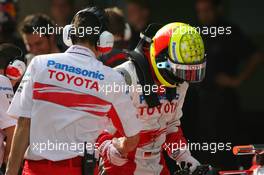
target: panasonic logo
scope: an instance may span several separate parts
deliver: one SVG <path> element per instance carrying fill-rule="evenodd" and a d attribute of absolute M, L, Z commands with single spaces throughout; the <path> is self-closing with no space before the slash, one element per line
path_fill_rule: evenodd
<path fill-rule="evenodd" d="M 105 77 L 104 74 L 100 73 L 100 71 L 91 71 L 86 69 L 82 69 L 78 67 L 73 67 L 75 66 L 60 63 L 56 62 L 53 60 L 48 60 L 47 65 L 47 67 L 51 68 L 68 72 L 73 73 L 78 75 L 82 75 L 82 76 L 96 79 L 100 80 L 104 80 Z"/>

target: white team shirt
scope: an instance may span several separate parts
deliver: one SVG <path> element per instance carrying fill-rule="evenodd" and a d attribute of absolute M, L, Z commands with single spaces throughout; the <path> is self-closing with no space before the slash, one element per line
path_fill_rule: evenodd
<path fill-rule="evenodd" d="M 9 79 L 6 77 L 2 75 L 0 75 L 0 129 L 3 129 L 16 125 L 17 120 L 12 118 L 7 115 L 7 111 L 12 99 L 14 95 L 13 88 L 11 83 Z"/>
<path fill-rule="evenodd" d="M 26 159 L 36 160 L 45 159 L 56 161 L 63 160 L 83 155 L 83 144 L 86 140 L 88 152 L 92 153 L 91 145 L 96 147 L 96 140 L 100 133 L 111 123 L 122 133 L 128 137 L 133 136 L 140 132 L 142 125 L 136 117 L 136 111 L 128 94 L 122 91 L 113 93 L 106 94 L 103 90 L 107 85 L 120 84 L 125 84 L 122 75 L 98 61 L 92 51 L 87 48 L 76 45 L 71 47 L 64 53 L 38 56 L 33 59 L 28 68 L 10 106 L 8 113 L 13 116 L 27 117 L 31 119 L 30 137 L 30 145 L 25 156 Z"/>

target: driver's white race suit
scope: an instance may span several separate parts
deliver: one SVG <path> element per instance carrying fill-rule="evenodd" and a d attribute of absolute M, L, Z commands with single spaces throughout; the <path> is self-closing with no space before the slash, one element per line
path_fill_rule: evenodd
<path fill-rule="evenodd" d="M 122 72 L 128 84 L 131 84 L 130 92 L 133 103 L 137 108 L 138 112 L 138 117 L 143 124 L 143 129 L 140 134 L 140 142 L 136 150 L 127 155 L 126 161 L 115 164 L 118 158 L 109 156 L 109 150 L 101 148 L 99 150 L 101 157 L 98 170 L 100 175 L 168 175 L 170 174 L 166 166 L 163 154 L 163 150 L 166 150 L 170 157 L 178 161 L 189 160 L 193 163 L 199 163 L 190 154 L 189 150 L 180 150 L 181 145 L 186 146 L 186 140 L 180 127 L 180 119 L 182 115 L 182 108 L 187 89 L 188 89 L 188 83 L 184 82 L 177 87 L 176 97 L 172 101 L 166 100 L 165 87 L 162 94 L 162 87 L 159 93 L 158 92 L 161 105 L 150 109 L 144 99 L 144 95 L 140 91 L 138 78 L 134 64 L 130 60 L 117 67 L 115 68 Z M 110 128 L 108 131 L 101 134 L 98 139 L 98 142 L 102 147 L 114 137 L 120 137 L 120 134 Z"/>

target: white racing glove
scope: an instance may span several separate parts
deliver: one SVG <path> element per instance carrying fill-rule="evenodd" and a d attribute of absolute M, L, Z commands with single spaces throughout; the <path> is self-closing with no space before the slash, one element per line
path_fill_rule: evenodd
<path fill-rule="evenodd" d="M 118 150 L 113 146 L 115 145 L 113 145 L 111 140 L 107 140 L 103 142 L 98 148 L 99 152 L 102 157 L 107 158 L 110 162 L 112 164 L 118 166 L 123 166 L 126 162 L 127 164 L 128 160 L 120 154 Z"/>
<path fill-rule="evenodd" d="M 190 173 L 193 173 L 197 167 L 197 166 L 201 165 L 200 164 L 191 154 L 189 150 L 185 150 L 179 149 L 181 150 L 177 150 L 177 156 L 173 159 L 175 160 L 180 164 L 181 162 L 185 162 L 185 163 L 188 167 L 187 163 L 188 164 L 192 165 L 190 167 Z"/>

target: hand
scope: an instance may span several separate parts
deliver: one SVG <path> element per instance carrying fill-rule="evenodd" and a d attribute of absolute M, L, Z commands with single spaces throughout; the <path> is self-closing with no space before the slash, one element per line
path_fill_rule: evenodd
<path fill-rule="evenodd" d="M 117 148 L 117 150 L 124 156 L 128 155 L 126 154 L 136 149 L 137 146 L 139 141 L 139 134 L 137 134 L 137 135 L 129 137 L 123 137 L 116 139 L 118 138 L 114 138 L 112 141 L 113 145 Z"/>
<path fill-rule="evenodd" d="M 127 158 L 120 154 L 120 153 L 115 147 L 113 144 L 111 144 L 108 149 L 108 153 L 107 157 L 109 161 L 113 164 L 117 166 L 122 166 L 129 161 L 128 160 Z"/>
<path fill-rule="evenodd" d="M 102 157 L 107 158 L 111 164 L 118 166 L 122 166 L 126 163 L 127 163 L 128 160 L 122 155 L 120 153 L 117 149 L 113 144 L 111 140 L 107 140 L 103 142 L 98 148 L 99 151 Z"/>
<path fill-rule="evenodd" d="M 237 77 L 233 77 L 225 74 L 224 73 L 220 73 L 220 75 L 219 73 L 217 77 L 216 75 L 216 82 L 219 86 L 226 87 L 236 88 L 239 87 L 242 82 L 241 78 Z"/>
<path fill-rule="evenodd" d="M 198 165 L 199 166 L 200 164 L 195 158 L 191 156 L 191 154 L 189 150 L 180 150 L 180 152 L 176 159 L 177 163 L 179 164 L 183 164 L 184 161 L 184 164 L 188 166 L 190 170 L 190 173 L 194 172 Z M 183 168 L 182 166 L 181 168 Z"/>
<path fill-rule="evenodd" d="M 127 155 L 127 154 L 124 150 L 126 138 L 124 137 L 120 137 L 122 138 L 113 138 L 112 141 L 113 145 L 122 155 L 122 156 L 126 157 Z"/>

